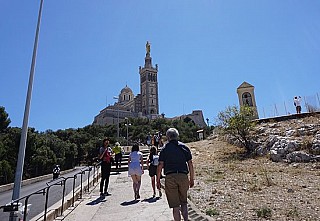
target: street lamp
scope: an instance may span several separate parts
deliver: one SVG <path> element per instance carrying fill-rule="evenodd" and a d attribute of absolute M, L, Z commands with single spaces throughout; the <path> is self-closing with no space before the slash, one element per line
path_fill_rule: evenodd
<path fill-rule="evenodd" d="M 126 133 L 127 143 L 127 147 L 128 145 L 128 127 L 132 125 L 129 123 L 128 124 L 128 119 L 129 118 L 125 117 L 126 122 L 125 127 L 126 125 Z"/>
<path fill-rule="evenodd" d="M 21 183 L 23 172 L 25 153 L 27 138 L 28 125 L 30 108 L 32 92 L 33 84 L 34 74 L 36 59 L 38 43 L 39 34 L 41 19 L 42 12 L 43 0 L 41 0 L 39 10 L 35 38 L 33 50 L 32 60 L 29 78 L 28 88 L 24 114 L 23 123 L 21 133 L 20 143 L 19 148 L 17 164 L 15 175 L 14 184 L 12 195 L 12 200 L 16 200 L 16 199 L 20 198 Z M 9 220 L 13 221 L 17 220 L 17 218 L 13 212 L 11 212 L 10 215 Z"/>
<path fill-rule="evenodd" d="M 119 141 L 119 104 L 117 104 L 117 141 Z M 119 97 L 118 96 L 114 96 L 113 99 L 115 99 L 119 101 Z"/>

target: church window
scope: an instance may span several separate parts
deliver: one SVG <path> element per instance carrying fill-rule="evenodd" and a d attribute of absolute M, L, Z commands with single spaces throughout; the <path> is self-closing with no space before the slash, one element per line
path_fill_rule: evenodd
<path fill-rule="evenodd" d="M 246 92 L 244 93 L 243 93 L 242 97 L 243 105 L 252 106 L 253 106 L 252 98 L 250 93 Z"/>

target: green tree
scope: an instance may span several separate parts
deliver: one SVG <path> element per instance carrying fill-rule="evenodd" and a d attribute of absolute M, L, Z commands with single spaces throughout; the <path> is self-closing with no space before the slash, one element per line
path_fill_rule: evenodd
<path fill-rule="evenodd" d="M 9 182 L 14 179 L 13 174 L 13 170 L 11 166 L 8 161 L 4 160 L 1 160 L 0 163 L 0 185 L 5 184 Z"/>
<path fill-rule="evenodd" d="M 236 106 L 228 106 L 225 111 L 219 112 L 218 116 L 217 125 L 221 128 L 223 133 L 227 134 L 236 139 L 244 146 L 248 154 L 252 153 L 254 149 L 252 142 L 252 137 L 250 133 L 256 124 L 251 120 L 254 114 L 254 110 L 248 106 L 242 106 L 240 109 Z"/>
<path fill-rule="evenodd" d="M 10 118 L 8 117 L 8 113 L 6 112 L 4 107 L 2 106 L 0 106 L 0 133 L 6 129 L 7 129 L 9 125 L 11 122 Z"/>

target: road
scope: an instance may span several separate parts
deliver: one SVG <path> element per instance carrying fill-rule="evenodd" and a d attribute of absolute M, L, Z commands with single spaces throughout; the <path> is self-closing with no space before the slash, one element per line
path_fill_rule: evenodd
<path fill-rule="evenodd" d="M 30 208 L 30 211 L 28 215 L 28 219 L 30 219 L 41 213 L 43 213 L 45 209 L 45 204 L 46 194 L 38 194 L 32 195 L 29 199 L 28 204 L 32 204 Z M 56 182 L 51 179 L 41 181 L 23 186 L 20 192 L 20 197 L 23 197 L 35 192 L 48 186 L 47 183 L 52 184 Z M 48 208 L 54 204 L 59 201 L 62 202 L 63 185 L 54 185 L 49 188 L 48 203 Z M 65 196 L 72 191 L 73 185 L 73 178 L 69 178 L 67 177 L 72 177 L 76 174 L 80 172 L 80 170 L 87 167 L 76 168 L 74 171 L 62 175 L 62 177 L 67 178 L 65 187 Z M 0 206 L 4 205 L 10 202 L 12 197 L 12 190 L 1 193 L 0 198 Z M 2 210 L 0 212 L 0 220 L 3 221 L 9 220 L 9 213 Z M 76 182 L 76 186 L 80 185 L 81 176 L 77 174 Z M 87 170 L 83 176 L 82 174 L 82 181 L 87 180 L 88 176 L 88 172 Z M 25 204 L 25 199 L 23 199 L 21 204 Z M 91 170 L 90 175 L 94 174 Z"/>

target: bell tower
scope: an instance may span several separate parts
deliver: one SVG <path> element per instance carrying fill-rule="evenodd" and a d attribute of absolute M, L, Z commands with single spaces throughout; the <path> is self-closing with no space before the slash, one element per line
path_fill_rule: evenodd
<path fill-rule="evenodd" d="M 144 67 L 139 66 L 140 82 L 141 106 L 142 115 L 152 118 L 159 114 L 158 91 L 158 83 L 157 79 L 158 69 L 158 65 L 156 64 L 154 68 L 152 65 L 152 59 L 150 55 L 150 44 L 147 40 L 146 47 L 146 54 Z"/>
<path fill-rule="evenodd" d="M 253 119 L 259 119 L 256 103 L 255 99 L 254 90 L 254 86 L 246 82 L 243 82 L 237 89 L 237 91 L 240 107 L 243 106 L 247 106 L 253 109 L 254 114 Z"/>

